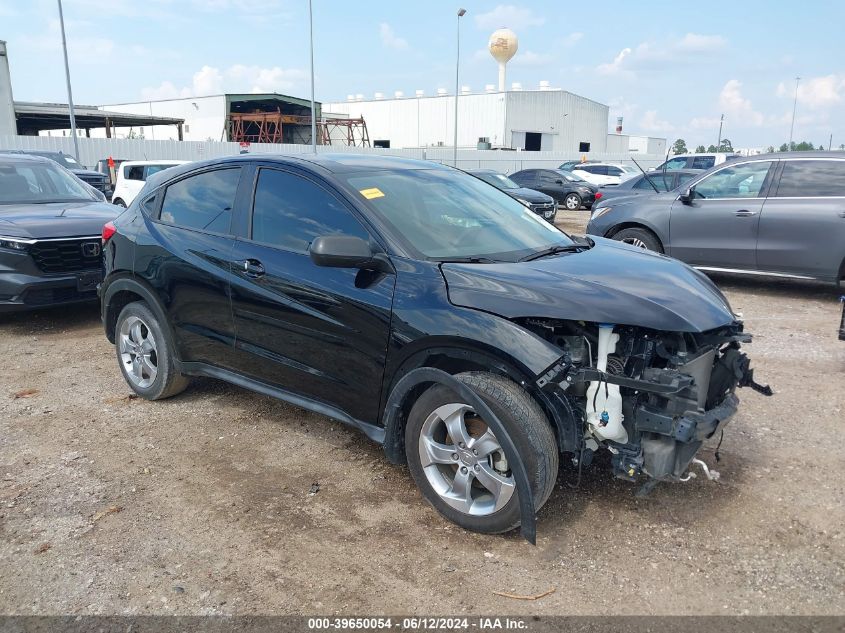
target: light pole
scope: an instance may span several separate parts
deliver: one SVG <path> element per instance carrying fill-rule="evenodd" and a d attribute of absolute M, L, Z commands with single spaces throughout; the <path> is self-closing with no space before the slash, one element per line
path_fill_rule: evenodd
<path fill-rule="evenodd" d="M 79 162 L 79 152 L 78 141 L 76 131 L 76 126 L 74 108 L 72 96 L 71 82 L 67 49 L 64 22 L 63 18 L 62 1 L 57 0 L 58 6 L 63 51 L 66 76 L 69 112 L 71 131 L 74 143 L 75 159 Z"/>
<path fill-rule="evenodd" d="M 797 106 L 798 90 L 800 79 L 800 77 L 796 77 L 796 86 L 794 100 L 792 117 L 790 130 L 789 143 L 788 149 L 791 151 L 793 147 L 793 139 L 794 125 Z"/>
<path fill-rule="evenodd" d="M 314 87 L 315 83 L 314 76 L 314 56 L 313 33 L 313 21 L 312 0 L 309 0 L 308 4 L 309 12 L 309 25 L 310 47 L 310 71 L 311 93 L 311 138 L 312 150 L 316 155 L 317 151 L 316 124 L 315 91 Z"/>
<path fill-rule="evenodd" d="M 716 147 L 716 151 L 719 152 L 720 150 L 723 125 L 724 118 L 724 114 L 722 114 L 720 118 L 720 123 L 717 143 Z"/>
<path fill-rule="evenodd" d="M 458 128 L 458 109 L 459 87 L 459 74 L 460 52 L 460 18 L 466 14 L 466 10 L 460 7 L 457 13 L 457 27 L 456 50 L 456 73 L 455 96 L 454 119 L 454 131 L 453 166 L 457 168 L 457 150 Z"/>

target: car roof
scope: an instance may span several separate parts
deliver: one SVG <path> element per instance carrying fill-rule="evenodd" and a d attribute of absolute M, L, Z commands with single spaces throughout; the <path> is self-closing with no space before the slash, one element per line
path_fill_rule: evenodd
<path fill-rule="evenodd" d="M 163 164 L 170 165 L 179 165 L 191 162 L 186 160 L 165 159 L 161 160 L 142 160 L 144 161 L 126 160 L 122 161 L 122 166 L 132 166 L 155 165 L 159 165 Z"/>
<path fill-rule="evenodd" d="M 22 163 L 27 162 L 47 164 L 51 165 L 55 164 L 52 160 L 44 156 L 23 153 L 17 150 L 0 150 L 0 160 L 4 163 Z"/>
<path fill-rule="evenodd" d="M 492 169 L 474 169 L 472 170 L 467 170 L 467 173 L 478 175 L 504 175 L 503 173 Z"/>

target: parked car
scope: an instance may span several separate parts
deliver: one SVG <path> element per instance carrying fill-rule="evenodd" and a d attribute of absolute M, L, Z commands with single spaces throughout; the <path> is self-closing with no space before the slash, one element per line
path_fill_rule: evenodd
<path fill-rule="evenodd" d="M 552 197 L 532 189 L 522 187 L 506 176 L 494 170 L 472 170 L 467 172 L 498 188 L 526 206 L 549 222 L 554 222 L 557 210 L 557 204 Z"/>
<path fill-rule="evenodd" d="M 117 177 L 112 200 L 113 204 L 124 207 L 129 206 L 150 176 L 163 170 L 174 166 L 183 164 L 188 161 L 166 160 L 159 161 L 124 161 L 117 170 Z"/>
<path fill-rule="evenodd" d="M 617 185 L 629 178 L 635 175 L 633 169 L 620 164 L 602 163 L 585 163 L 572 168 L 571 173 L 594 185 L 600 186 L 611 185 Z"/>
<path fill-rule="evenodd" d="M 697 170 L 675 170 L 671 171 L 652 171 L 632 177 L 618 185 L 611 185 L 600 187 L 595 199 L 603 201 L 623 196 L 649 194 L 655 194 L 655 186 L 659 192 L 672 191 L 702 173 Z"/>
<path fill-rule="evenodd" d="M 587 227 L 588 234 L 608 237 L 654 251 L 665 253 L 704 270 L 776 275 L 836 282 L 845 276 L 845 152 L 798 152 L 763 155 L 734 160 L 713 168 L 687 183 L 685 189 L 656 194 L 625 197 L 599 202 Z"/>
<path fill-rule="evenodd" d="M 570 171 L 580 165 L 586 164 L 596 163 L 600 161 L 592 160 L 574 160 L 570 161 L 566 161 L 557 167 L 558 169 Z"/>
<path fill-rule="evenodd" d="M 81 180 L 103 193 L 107 200 L 111 199 L 113 189 L 109 179 L 99 172 L 91 170 L 78 162 L 73 156 L 60 152 L 28 150 L 0 150 L 0 153 L 6 153 L 23 154 L 43 157 L 54 161 L 69 171 Z"/>
<path fill-rule="evenodd" d="M 569 172 L 557 169 L 525 169 L 510 175 L 511 180 L 521 186 L 539 191 L 552 197 L 559 205 L 563 205 L 567 210 L 576 210 L 585 205 L 589 210 L 595 200 L 595 196 L 598 188 Z"/>
<path fill-rule="evenodd" d="M 571 238 L 498 189 L 452 167 L 395 157 L 321 154 L 305 156 L 243 155 L 174 167 L 152 176 L 129 209 L 103 229 L 106 276 L 100 288 L 103 324 L 123 376 L 137 395 L 154 401 L 185 390 L 190 376 L 211 376 L 284 400 L 354 426 L 383 446 L 390 460 L 407 464 L 421 492 L 441 514 L 465 528 L 491 534 L 522 526 L 525 537 L 533 538 L 534 516 L 555 487 L 560 451 L 572 453 L 584 467 L 599 447 L 612 448 L 612 472 L 628 481 L 675 481 L 684 476 L 703 440 L 719 432 L 738 407 L 735 387 L 753 382 L 747 359 L 737 348 L 747 338 L 723 294 L 705 276 L 679 262 L 606 239 Z"/>
<path fill-rule="evenodd" d="M 679 154 L 659 165 L 654 169 L 658 171 L 666 170 L 685 169 L 705 170 L 722 164 L 727 161 L 742 157 L 738 154 L 732 153 L 698 153 L 696 154 Z"/>
<path fill-rule="evenodd" d="M 0 312 L 96 300 L 96 286 L 102 280 L 101 225 L 117 216 L 116 209 L 102 200 L 102 193 L 92 189 L 64 168 L 45 158 L 19 154 L 0 154 Z"/>

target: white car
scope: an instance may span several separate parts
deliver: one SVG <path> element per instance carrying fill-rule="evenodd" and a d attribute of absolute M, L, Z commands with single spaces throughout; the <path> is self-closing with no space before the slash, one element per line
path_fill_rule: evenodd
<path fill-rule="evenodd" d="M 616 163 L 584 163 L 573 168 L 571 173 L 592 184 L 597 186 L 616 185 L 636 175 L 638 172 L 624 165 Z"/>
<path fill-rule="evenodd" d="M 684 169 L 692 169 L 705 170 L 728 161 L 740 157 L 740 155 L 735 153 L 700 153 L 698 154 L 681 154 L 674 156 L 653 169 L 657 171 L 667 170 Z"/>
<path fill-rule="evenodd" d="M 162 160 L 158 161 L 125 161 L 120 164 L 117 170 L 116 182 L 112 199 L 113 204 L 124 207 L 128 207 L 143 187 L 147 179 L 152 175 L 167 168 L 185 163 L 189 161 L 169 160 Z"/>

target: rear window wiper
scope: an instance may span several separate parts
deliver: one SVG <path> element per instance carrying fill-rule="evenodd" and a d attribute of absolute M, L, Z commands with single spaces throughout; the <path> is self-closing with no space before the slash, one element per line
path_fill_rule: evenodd
<path fill-rule="evenodd" d="M 589 248 L 588 246 L 579 244 L 573 244 L 569 245 L 557 245 L 533 253 L 523 257 L 516 261 L 522 262 L 535 260 L 544 257 L 567 252 L 580 252 Z"/>

